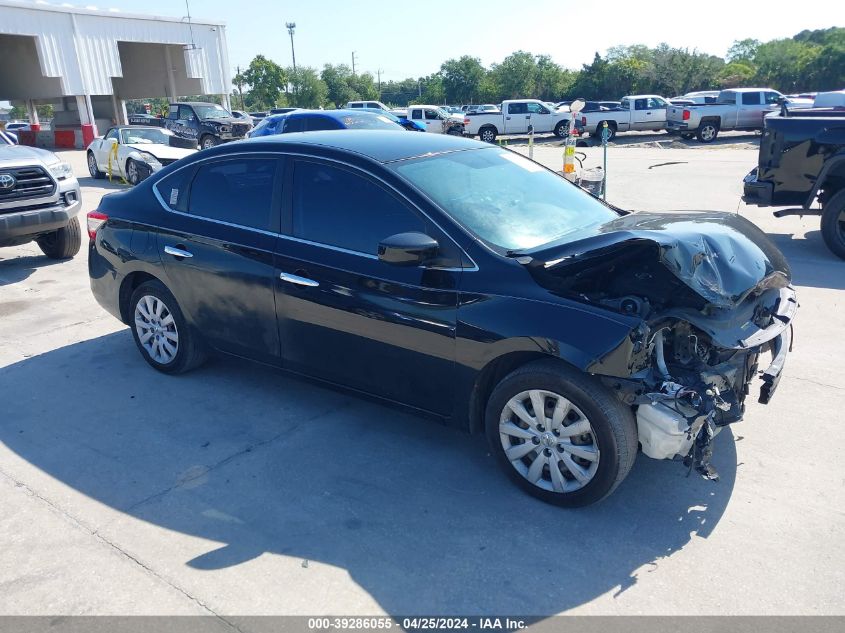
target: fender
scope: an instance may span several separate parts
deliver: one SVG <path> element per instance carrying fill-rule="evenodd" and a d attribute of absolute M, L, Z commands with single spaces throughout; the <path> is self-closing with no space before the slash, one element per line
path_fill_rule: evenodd
<path fill-rule="evenodd" d="M 803 206 L 808 210 L 815 200 L 827 177 L 836 170 L 840 169 L 845 170 L 845 149 L 841 149 L 826 160 L 813 187 L 811 188 L 810 193 Z M 845 145 L 845 130 L 839 129 L 830 130 L 829 129 L 821 132 L 816 138 L 816 142 L 821 142 L 824 144 L 841 144 Z M 835 139 L 832 135 L 836 135 Z"/>

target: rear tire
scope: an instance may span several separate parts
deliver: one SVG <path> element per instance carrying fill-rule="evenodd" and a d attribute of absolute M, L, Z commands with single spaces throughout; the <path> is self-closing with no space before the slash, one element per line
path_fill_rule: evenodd
<path fill-rule="evenodd" d="M 71 258 L 79 252 L 81 245 L 81 230 L 78 218 L 74 217 L 69 221 L 67 225 L 49 234 L 41 236 L 37 239 L 37 243 L 42 251 L 48 258 L 58 260 Z"/>
<path fill-rule="evenodd" d="M 206 357 L 202 343 L 187 322 L 175 298 L 165 285 L 156 279 L 141 284 L 134 291 L 129 303 L 130 326 L 136 345 L 144 359 L 155 369 L 167 374 L 178 374 L 186 372 L 202 364 Z"/>
<path fill-rule="evenodd" d="M 822 236 L 828 248 L 838 257 L 845 259 L 845 190 L 842 190 L 830 198 L 827 202 L 823 204 L 823 211 L 821 221 L 821 228 Z"/>
<path fill-rule="evenodd" d="M 599 501 L 609 495 L 628 474 L 636 458 L 638 442 L 636 424 L 631 409 L 620 402 L 612 392 L 596 378 L 581 372 L 557 360 L 543 360 L 530 363 L 512 372 L 497 385 L 488 401 L 485 417 L 485 430 L 492 451 L 501 466 L 515 483 L 529 494 L 547 502 L 566 507 L 585 506 Z M 544 409 L 541 424 L 532 425 L 529 421 L 538 419 L 534 412 L 534 397 L 539 391 Z M 558 402 L 566 408 L 567 413 L 556 419 Z M 576 435 L 566 433 L 574 431 L 575 424 L 584 429 Z M 527 407 L 518 405 L 530 401 L 530 412 Z"/>
<path fill-rule="evenodd" d="M 479 137 L 481 141 L 491 143 L 495 143 L 497 136 L 497 132 L 495 128 L 487 126 L 489 127 L 484 127 L 479 130 Z"/>
<path fill-rule="evenodd" d="M 710 143 L 716 140 L 719 132 L 719 123 L 714 121 L 705 121 L 699 125 L 696 135 L 697 140 L 703 143 Z"/>
<path fill-rule="evenodd" d="M 615 121 L 607 121 L 608 127 L 608 142 L 612 141 L 615 137 L 617 133 L 617 129 Z M 597 126 L 596 131 L 594 135 L 599 142 L 601 141 L 603 125 L 604 121 L 600 121 Z"/>

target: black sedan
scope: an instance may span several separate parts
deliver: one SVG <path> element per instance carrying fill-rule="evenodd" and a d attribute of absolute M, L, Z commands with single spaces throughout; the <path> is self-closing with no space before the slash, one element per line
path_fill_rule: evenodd
<path fill-rule="evenodd" d="M 484 430 L 498 460 L 517 483 L 540 499 L 570 506 L 590 504 L 608 495 L 628 474 L 639 448 L 654 458 L 686 458 L 703 476 L 717 477 L 709 462 L 712 438 L 723 426 L 742 419 L 747 392 L 763 351 L 774 358 L 762 375 L 761 401 L 767 402 L 777 385 L 789 345 L 796 305 L 789 269 L 781 254 L 755 226 L 739 217 L 719 213 L 629 214 L 594 199 L 558 175 L 516 153 L 488 144 L 442 135 L 339 131 L 290 134 L 227 144 L 176 162 L 130 191 L 108 195 L 88 217 L 90 281 L 100 304 L 129 326 L 142 357 L 158 371 L 175 374 L 197 367 L 210 352 L 222 352 L 252 359 L 424 413 L 469 431 Z"/>

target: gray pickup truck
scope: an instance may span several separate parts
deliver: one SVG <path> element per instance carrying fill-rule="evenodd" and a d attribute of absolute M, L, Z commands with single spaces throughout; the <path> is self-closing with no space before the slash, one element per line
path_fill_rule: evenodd
<path fill-rule="evenodd" d="M 775 90 L 763 88 L 742 88 L 721 91 L 715 103 L 696 105 L 669 105 L 667 112 L 667 131 L 678 133 L 684 138 L 689 139 L 695 136 L 700 142 L 709 143 L 716 139 L 720 131 L 729 130 L 763 130 L 763 118 L 770 112 L 779 110 L 783 95 Z"/>
<path fill-rule="evenodd" d="M 4 136 L 0 141 L 0 247 L 14 246 L 35 241 L 46 256 L 53 259 L 65 259 L 77 254 L 81 245 L 81 231 L 77 215 L 81 209 L 81 194 L 79 185 L 69 164 L 63 161 L 51 152 L 41 149 L 10 144 Z"/>

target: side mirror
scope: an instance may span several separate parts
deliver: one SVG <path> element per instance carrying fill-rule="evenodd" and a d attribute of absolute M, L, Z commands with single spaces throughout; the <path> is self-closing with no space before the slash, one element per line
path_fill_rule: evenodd
<path fill-rule="evenodd" d="M 437 241 L 425 234 L 417 232 L 407 232 L 393 235 L 382 240 L 378 247 L 378 256 L 380 261 L 397 266 L 417 266 L 425 263 L 435 256 L 439 247 Z"/>

